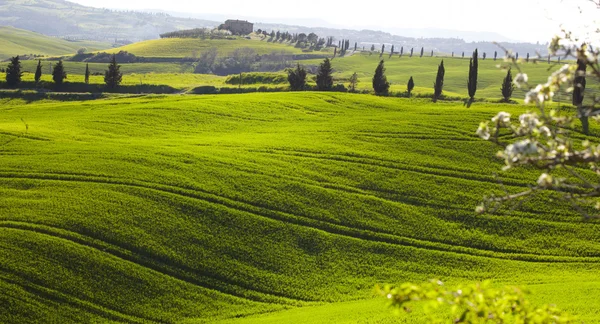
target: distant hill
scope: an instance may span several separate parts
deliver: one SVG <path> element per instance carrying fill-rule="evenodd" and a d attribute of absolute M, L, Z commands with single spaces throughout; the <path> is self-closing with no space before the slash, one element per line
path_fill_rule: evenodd
<path fill-rule="evenodd" d="M 118 11 L 88 7 L 62 0 L 0 0 L 0 24 L 30 30 L 48 35 L 72 39 L 86 39 L 90 40 L 130 42 L 158 38 L 159 34 L 175 30 L 216 26 L 217 22 L 196 19 L 178 18 L 162 13 L 148 13 L 129 11 Z"/>
<path fill-rule="evenodd" d="M 95 51 L 112 47 L 109 43 L 105 43 L 92 41 L 69 41 L 62 39 L 50 37 L 37 33 L 11 27 L 0 26 L 0 53 L 0 61 L 16 55 L 28 55 L 32 54 L 41 55 L 61 55 L 74 53 L 80 48 L 86 48 L 90 51 Z"/>
<path fill-rule="evenodd" d="M 205 27 L 217 27 L 225 16 L 202 14 L 167 12 L 118 11 L 84 6 L 63 0 L 0 0 L 0 25 L 6 25 L 69 39 L 81 39 L 107 41 L 124 44 L 159 38 L 159 34 L 177 30 Z M 501 35 L 491 35 L 474 32 L 469 33 L 439 29 L 428 30 L 422 29 L 409 30 L 397 29 L 392 33 L 375 30 L 357 30 L 326 27 L 310 27 L 302 26 L 300 21 L 282 19 L 281 23 L 262 23 L 258 20 L 253 20 L 255 29 L 287 31 L 293 33 L 308 33 L 313 32 L 322 37 L 333 36 L 336 40 L 348 38 L 353 46 L 355 42 L 360 46 L 370 47 L 371 44 L 393 44 L 397 47 L 414 48 L 424 47 L 437 52 L 451 53 L 472 52 L 476 47 L 481 51 L 492 52 L 500 48 L 492 42 L 470 42 L 470 40 L 483 38 L 501 42 L 503 46 L 516 52 L 540 52 L 543 56 L 547 51 L 545 44 L 517 43 L 507 43 L 508 39 Z"/>
<path fill-rule="evenodd" d="M 226 55 L 237 49 L 244 48 L 252 48 L 260 55 L 283 51 L 289 54 L 294 54 L 299 55 L 303 54 L 302 49 L 293 47 L 287 43 L 269 42 L 266 40 L 252 40 L 241 38 L 232 40 L 228 39 L 213 39 L 181 38 L 164 38 L 166 39 L 149 40 L 123 46 L 106 51 L 109 53 L 117 53 L 120 51 L 126 51 L 137 56 L 150 58 L 154 57 L 167 58 L 180 58 L 198 56 L 203 52 L 213 47 L 218 49 L 220 55 Z M 307 52 L 306 55 L 312 54 L 319 55 L 324 54 L 317 52 Z"/>

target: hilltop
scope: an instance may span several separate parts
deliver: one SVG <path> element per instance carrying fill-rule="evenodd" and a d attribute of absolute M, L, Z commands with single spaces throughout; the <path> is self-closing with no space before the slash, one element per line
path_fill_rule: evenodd
<path fill-rule="evenodd" d="M 0 101 L 0 149 L 2 165 L 0 174 L 0 302 L 0 322 L 235 322 L 390 322 L 394 318 L 381 299 L 372 299 L 374 284 L 441 279 L 450 284 L 488 279 L 499 285 L 523 285 L 532 290 L 534 303 L 554 303 L 588 323 L 597 321 L 600 260 L 600 223 L 593 221 L 584 223 L 568 204 L 557 201 L 550 208 L 531 200 L 508 216 L 476 215 L 473 210 L 485 194 L 501 189 L 494 175 L 503 164 L 493 157 L 497 148 L 473 134 L 477 124 L 503 109 L 516 115 L 528 108 L 515 105 L 478 104 L 467 110 L 462 104 L 333 93 L 284 93 L 238 95 L 117 97 L 91 101 L 56 101 L 34 97 Z M 535 170 L 499 173 L 503 183 L 509 191 L 521 190 L 537 179 Z"/>
<path fill-rule="evenodd" d="M 79 48 L 86 48 L 90 51 L 100 50 L 110 48 L 110 44 L 106 43 L 90 41 L 69 41 L 62 39 L 50 37 L 37 33 L 11 27 L 0 26 L 0 42 L 2 45 L 0 48 L 0 61 L 16 55 L 28 55 L 32 54 L 39 55 L 59 55 L 74 54 Z"/>

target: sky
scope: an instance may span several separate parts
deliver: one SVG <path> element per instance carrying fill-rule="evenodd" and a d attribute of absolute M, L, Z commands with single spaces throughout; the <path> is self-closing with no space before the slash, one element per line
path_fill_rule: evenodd
<path fill-rule="evenodd" d="M 600 12 L 590 0 L 405 0 L 381 0 L 372 2 L 351 0 L 301 0 L 284 1 L 260 0 L 229 0 L 225 1 L 205 0 L 168 0 L 70 0 L 81 4 L 101 8 L 141 10 L 155 9 L 200 14 L 214 14 L 225 15 L 231 18 L 246 17 L 260 18 L 260 22 L 285 23 L 286 18 L 306 21 L 315 20 L 328 23 L 329 27 L 360 29 L 367 28 L 388 31 L 395 28 L 437 28 L 466 31 L 476 31 L 495 32 L 515 40 L 545 43 L 560 30 L 560 24 L 578 27 L 579 22 L 600 16 Z M 584 9 L 581 14 L 579 8 Z"/>

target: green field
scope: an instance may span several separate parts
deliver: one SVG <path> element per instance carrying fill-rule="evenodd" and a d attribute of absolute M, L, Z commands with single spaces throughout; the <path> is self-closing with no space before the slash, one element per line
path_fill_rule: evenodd
<path fill-rule="evenodd" d="M 467 83 L 469 64 L 469 58 L 435 57 L 422 57 L 415 56 L 411 58 L 405 55 L 401 58 L 397 55 L 391 57 L 384 55 L 387 79 L 391 84 L 390 91 L 402 92 L 406 91 L 406 85 L 410 77 L 414 77 L 415 87 L 415 93 L 432 94 L 438 66 L 443 58 L 445 69 L 444 94 L 450 96 L 468 97 L 467 88 Z M 376 67 L 380 60 L 379 55 L 375 53 L 371 55 L 363 53 L 347 57 L 335 58 L 332 63 L 334 70 L 334 78 L 341 80 L 348 80 L 355 71 L 359 77 L 358 89 L 372 89 L 371 81 Z M 475 98 L 501 99 L 501 94 L 500 90 L 503 79 L 506 75 L 506 70 L 501 69 L 497 65 L 506 65 L 502 59 L 495 61 L 489 58 L 483 60 L 479 57 L 478 89 Z M 558 69 L 561 65 L 543 63 L 538 64 L 528 63 L 522 65 L 524 72 L 528 74 L 530 83 L 534 85 L 545 83 L 551 71 Z M 524 97 L 524 91 L 515 88 L 514 97 L 520 99 Z M 318 65 L 323 60 L 310 60 L 301 62 L 308 65 Z M 513 69 L 513 76 L 519 72 Z"/>
<path fill-rule="evenodd" d="M 17 55 L 27 55 L 31 54 L 40 55 L 47 55 L 51 56 L 72 54 L 76 53 L 79 48 L 86 48 L 90 51 L 100 50 L 109 48 L 111 44 L 91 41 L 69 41 L 57 38 L 54 38 L 33 32 L 6 26 L 0 26 L 0 60 L 4 60 Z"/>
<path fill-rule="evenodd" d="M 126 64 L 121 64 L 121 71 L 124 75 L 133 74 L 173 74 L 186 73 L 191 74 L 193 71 L 193 66 L 188 63 L 128 63 Z M 104 73 L 108 65 L 107 63 L 89 63 L 79 62 L 63 61 L 66 73 L 69 75 L 78 75 L 83 77 L 86 68 L 86 64 L 89 64 L 90 72 L 92 73 Z M 38 62 L 37 60 L 26 60 L 21 62 L 23 72 L 35 73 Z M 50 65 L 54 66 L 58 61 L 50 61 L 42 60 L 43 70 L 41 71 L 45 74 L 50 74 Z M 6 68 L 9 62 L 0 62 L 0 68 Z"/>
<path fill-rule="evenodd" d="M 477 104 L 468 110 L 458 103 L 386 98 L 360 94 L 294 93 L 201 96 L 143 96 L 67 102 L 0 99 L 0 304 L 0 322 L 202 322 L 253 323 L 307 322 L 390 323 L 397 320 L 380 299 L 373 299 L 373 285 L 440 278 L 450 285 L 492 278 L 496 285 L 521 285 L 531 289 L 535 303 L 554 303 L 588 323 L 598 322 L 600 305 L 600 222 L 582 222 L 580 216 L 559 202 L 545 208 L 534 199 L 509 216 L 474 215 L 474 209 L 484 195 L 500 190 L 493 173 L 499 171 L 502 163 L 493 157 L 497 148 L 473 134 L 478 124 L 502 109 L 517 114 L 528 108 L 516 105 Z M 536 179 L 534 170 L 499 173 L 508 190 L 520 190 Z M 408 322 L 424 321 L 417 312 Z"/>
<path fill-rule="evenodd" d="M 120 51 L 126 51 L 137 56 L 145 57 L 178 58 L 191 57 L 195 55 L 199 56 L 203 52 L 213 47 L 218 49 L 220 55 L 226 55 L 237 49 L 244 48 L 252 48 L 260 55 L 283 51 L 289 54 L 304 54 L 303 50 L 295 47 L 286 43 L 270 42 L 266 40 L 238 38 L 232 40 L 224 39 L 211 39 L 179 38 L 167 38 L 144 41 L 105 51 L 109 53 L 116 53 Z M 308 54 L 318 54 L 321 52 L 308 52 Z"/>

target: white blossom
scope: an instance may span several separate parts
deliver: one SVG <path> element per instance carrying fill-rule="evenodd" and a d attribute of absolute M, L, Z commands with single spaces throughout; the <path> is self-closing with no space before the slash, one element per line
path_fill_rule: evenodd
<path fill-rule="evenodd" d="M 490 137 L 490 132 L 489 127 L 487 122 L 482 122 L 479 127 L 476 133 L 479 137 L 485 140 L 488 140 Z"/>
<path fill-rule="evenodd" d="M 492 122 L 496 124 L 500 127 L 508 127 L 510 124 L 510 120 L 511 114 L 509 113 L 503 112 L 499 112 L 496 116 L 492 118 Z"/>
<path fill-rule="evenodd" d="M 528 81 L 528 75 L 524 73 L 518 73 L 515 77 L 513 81 L 514 84 L 519 88 L 521 88 L 522 84 L 527 83 Z"/>
<path fill-rule="evenodd" d="M 552 176 L 547 174 L 548 173 L 543 173 L 539 178 L 537 182 L 538 186 L 542 188 L 548 188 L 552 186 L 553 184 L 553 178 Z"/>

